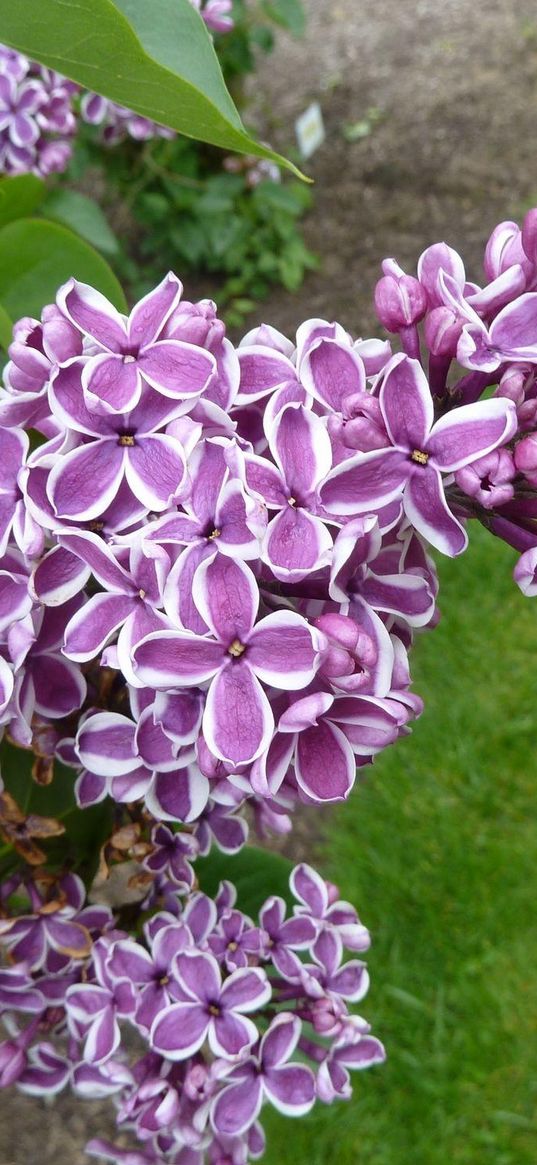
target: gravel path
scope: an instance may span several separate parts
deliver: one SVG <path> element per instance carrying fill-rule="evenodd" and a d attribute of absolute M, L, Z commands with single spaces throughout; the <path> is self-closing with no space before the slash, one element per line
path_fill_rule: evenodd
<path fill-rule="evenodd" d="M 422 248 L 443 237 L 465 254 L 469 276 L 478 279 L 482 247 L 496 220 L 517 217 L 537 199 L 537 167 L 535 145 L 537 69 L 537 11 L 534 0 L 519 0 L 511 6 L 500 0 L 375 0 L 305 0 L 310 18 L 306 40 L 298 43 L 282 36 L 278 51 L 264 66 L 256 81 L 258 114 L 273 142 L 285 150 L 293 121 L 313 98 L 321 100 L 328 138 L 307 168 L 315 180 L 315 207 L 306 224 L 307 243 L 323 257 L 323 270 L 311 276 L 298 296 L 276 293 L 259 315 L 290 334 L 303 318 L 318 315 L 338 319 L 358 335 L 375 326 L 369 303 L 382 256 L 393 255 L 411 270 Z M 1 1097 L 0 1165 L 77 1165 L 86 1159 L 81 1148 L 88 1136 L 112 1134 L 109 1107 L 62 1098 L 50 1105 L 5 1092 Z M 351 145 L 344 137 L 343 128 L 370 119 L 371 133 Z"/>

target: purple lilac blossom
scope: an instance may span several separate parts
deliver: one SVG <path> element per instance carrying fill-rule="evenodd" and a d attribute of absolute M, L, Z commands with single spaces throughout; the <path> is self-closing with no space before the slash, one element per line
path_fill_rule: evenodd
<path fill-rule="evenodd" d="M 73 96 L 78 87 L 56 72 L 45 68 L 4 46 L 0 46 L 0 172 L 9 175 L 31 173 L 44 177 L 66 168 L 71 156 L 71 142 L 76 130 L 76 117 L 72 106 Z"/>
<path fill-rule="evenodd" d="M 351 1072 L 383 1060 L 383 1047 L 352 1008 L 366 994 L 368 933 L 349 904 L 309 866 L 297 866 L 290 881 L 295 908 L 270 892 L 257 917 L 244 913 L 229 882 L 211 899 L 197 887 L 196 860 L 215 845 L 228 855 L 244 846 L 250 821 L 261 833 L 289 831 L 298 803 L 329 803 L 349 797 L 358 771 L 406 732 L 423 705 L 411 688 L 409 656 L 415 636 L 438 622 L 436 570 L 430 549 L 455 557 L 465 550 L 472 517 L 520 551 L 514 581 L 528 597 L 537 593 L 537 248 L 535 211 L 522 224 L 500 223 L 486 245 L 483 287 L 467 280 L 462 258 L 443 242 L 426 249 L 411 276 L 389 259 L 375 297 L 380 318 L 400 341 L 354 339 L 337 323 L 312 318 L 300 326 L 293 341 L 266 324 L 250 331 L 235 349 L 211 301 L 190 304 L 172 272 L 124 317 L 95 290 L 70 279 L 38 319 L 17 322 L 0 398 L 0 724 L 14 745 L 34 751 L 36 778 L 54 781 L 54 759 L 70 769 L 79 810 L 106 802 L 115 822 L 100 855 L 99 878 L 130 862 L 134 917 L 147 920 L 129 931 L 121 910 L 86 904 L 84 886 L 73 870 L 16 870 L 1 888 L 0 940 L 11 962 L 0 976 L 6 1037 L 0 1048 L 0 1081 L 44 1097 L 70 1084 L 79 1096 L 116 1096 L 119 1129 L 130 1128 L 143 1149 L 123 1150 L 96 1140 L 90 1150 L 132 1165 L 208 1165 L 253 1160 L 263 1152 L 263 1105 L 299 1117 L 315 1102 L 349 1098 Z M 124 1027 L 136 1028 L 142 1044 L 138 1060 L 126 1062 L 123 1046 Z M 1 74 L 17 84 L 27 76 L 25 63 L 7 52 Z M 24 134 L 34 89 L 17 113 Z M 26 838 L 32 827 L 16 803 L 15 820 Z"/>

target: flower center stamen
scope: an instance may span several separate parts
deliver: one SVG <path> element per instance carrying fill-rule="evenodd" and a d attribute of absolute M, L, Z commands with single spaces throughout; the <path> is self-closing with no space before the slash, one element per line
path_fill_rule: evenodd
<path fill-rule="evenodd" d="M 220 1009 L 217 1005 L 213 1004 L 212 1003 L 209 1007 L 209 1012 L 212 1016 L 217 1017 L 221 1014 L 221 1010 Z"/>
<path fill-rule="evenodd" d="M 228 649 L 228 653 L 235 658 L 239 658 L 243 654 L 246 649 L 246 645 L 241 642 L 238 638 L 233 640 Z"/>
<path fill-rule="evenodd" d="M 123 363 L 131 363 L 136 362 L 136 357 L 133 355 L 129 354 L 124 356 L 123 357 Z"/>
<path fill-rule="evenodd" d="M 427 465 L 429 458 L 429 454 L 420 450 L 414 449 L 411 455 L 411 460 L 417 464 L 424 466 Z"/>
<path fill-rule="evenodd" d="M 221 535 L 221 530 L 217 528 L 214 528 L 212 532 L 208 536 L 208 540 L 213 540 L 219 538 Z"/>
<path fill-rule="evenodd" d="M 123 434 L 118 437 L 118 445 L 122 447 L 133 447 L 135 444 L 135 437 L 131 434 Z"/>

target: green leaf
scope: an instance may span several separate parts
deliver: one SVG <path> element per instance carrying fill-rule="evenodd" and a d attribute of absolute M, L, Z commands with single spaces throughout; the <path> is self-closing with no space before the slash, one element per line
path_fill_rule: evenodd
<path fill-rule="evenodd" d="M 292 33 L 295 37 L 300 37 L 304 34 L 306 22 L 304 7 L 300 0 L 263 0 L 262 9 L 270 19 Z"/>
<path fill-rule="evenodd" d="M 278 211 L 296 216 L 302 213 L 310 204 L 309 191 L 304 191 L 308 197 L 304 202 L 298 191 L 304 189 L 295 184 L 288 186 L 269 180 L 263 180 L 255 189 L 254 193 L 256 202 L 261 205 L 266 205 L 273 211 Z"/>
<path fill-rule="evenodd" d="M 0 180 L 0 228 L 13 220 L 30 215 L 39 207 L 46 195 L 46 187 L 43 181 L 31 174 L 10 177 L 5 177 Z"/>
<path fill-rule="evenodd" d="M 1 303 L 0 304 L 0 347 L 6 352 L 12 340 L 13 322 Z"/>
<path fill-rule="evenodd" d="M 43 216 L 70 228 L 77 234 L 106 255 L 115 256 L 119 250 L 118 240 L 111 229 L 103 212 L 96 202 L 75 190 L 60 188 L 49 195 L 40 208 Z"/>
<path fill-rule="evenodd" d="M 269 895 L 280 895 L 290 906 L 293 901 L 289 886 L 289 878 L 294 864 L 279 854 L 253 846 L 246 846 L 238 854 L 230 856 L 222 853 L 215 848 L 207 857 L 200 859 L 196 862 L 196 870 L 202 890 L 214 898 L 221 880 L 228 880 L 236 886 L 238 894 L 238 907 L 251 916 L 255 916 Z"/>
<path fill-rule="evenodd" d="M 38 318 L 44 305 L 54 301 L 58 288 L 72 276 L 94 286 L 104 294 L 122 311 L 127 310 L 123 292 L 115 276 L 105 260 L 86 243 L 64 227 L 45 220 L 21 219 L 0 229 L 0 301 L 13 320 L 28 315 Z"/>
<path fill-rule="evenodd" d="M 299 173 L 291 163 L 255 141 L 246 131 L 226 87 L 211 38 L 199 14 L 188 0 L 76 0 L 18 0 L 0 6 L 0 40 L 86 87 L 139 113 L 186 135 L 224 148 L 271 159 Z"/>

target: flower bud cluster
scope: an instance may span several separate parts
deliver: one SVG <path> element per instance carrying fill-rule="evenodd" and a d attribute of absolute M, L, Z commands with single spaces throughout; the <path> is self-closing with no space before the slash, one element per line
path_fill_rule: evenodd
<path fill-rule="evenodd" d="M 382 1044 L 371 1035 L 368 1023 L 348 1008 L 363 999 L 369 986 L 366 966 L 356 955 L 368 950 L 369 936 L 352 907 L 308 865 L 297 866 L 291 875 L 292 914 L 283 899 L 274 895 L 265 901 L 255 922 L 237 908 L 234 885 L 223 881 L 214 900 L 175 881 L 172 863 L 155 877 L 147 904 L 151 909 L 139 938 L 133 939 L 108 907 L 86 904 L 82 881 L 71 873 L 58 879 L 37 876 L 25 884 L 10 884 L 0 927 L 0 939 L 13 964 L 0 972 L 0 1011 L 8 1034 L 0 1045 L 0 1082 L 35 1096 L 53 1096 L 69 1085 L 78 1097 L 114 1097 L 119 1131 L 133 1132 L 149 1161 L 186 1165 L 254 1159 L 263 1153 L 264 1135 L 258 1118 L 266 1104 L 295 1118 L 309 1112 L 317 1100 L 326 1103 L 351 1097 L 350 1070 L 366 1068 L 385 1059 Z M 91 1153 L 120 1162 L 126 1152 L 96 1138 L 88 1147 Z M 28 913 L 10 916 L 12 894 L 28 899 Z M 121 1041 L 125 1028 L 137 1034 L 128 1041 L 137 1051 L 129 1058 Z M 345 948 L 353 957 L 343 962 Z"/>

